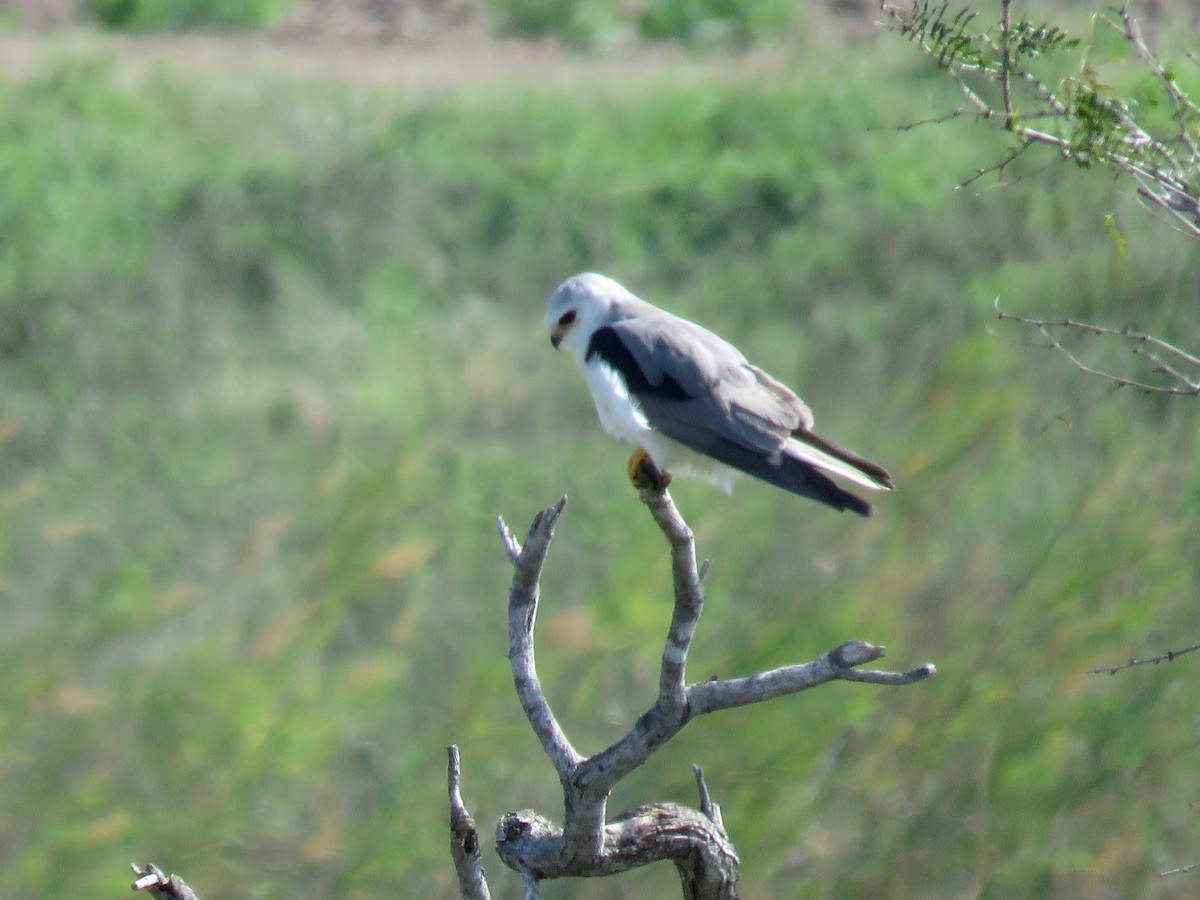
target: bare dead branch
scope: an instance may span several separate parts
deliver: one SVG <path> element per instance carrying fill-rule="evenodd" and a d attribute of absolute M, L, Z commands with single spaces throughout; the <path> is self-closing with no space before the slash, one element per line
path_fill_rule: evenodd
<path fill-rule="evenodd" d="M 571 745 L 550 709 L 537 677 L 532 636 L 536 617 L 540 574 L 556 523 L 566 504 L 565 495 L 558 503 L 539 512 L 535 517 L 524 546 L 513 555 L 513 549 L 518 546 L 501 519 L 501 531 L 505 538 L 506 551 L 512 560 L 515 568 L 509 599 L 510 665 L 519 701 L 561 780 L 567 778 L 582 758 Z"/>
<path fill-rule="evenodd" d="M 1113 666 L 1102 666 L 1091 669 L 1092 674 L 1106 674 L 1113 675 L 1122 670 L 1136 666 L 1150 664 L 1156 665 L 1165 662 L 1171 662 L 1177 657 L 1200 650 L 1200 643 L 1179 650 L 1175 650 L 1153 657 L 1140 659 L 1132 658 L 1125 663 Z"/>
<path fill-rule="evenodd" d="M 447 747 L 448 757 L 448 791 L 450 814 L 450 848 L 456 871 L 461 895 L 466 900 L 490 900 L 490 894 L 483 867 L 478 832 L 474 821 L 462 800 L 460 787 L 461 777 L 459 752 L 456 744 Z"/>
<path fill-rule="evenodd" d="M 496 845 L 501 858 L 512 868 L 537 880 L 566 876 L 609 876 L 660 861 L 673 861 L 693 888 L 692 893 L 685 888 L 684 897 L 709 898 L 735 898 L 738 859 L 723 830 L 701 813 L 678 804 L 658 803 L 644 805 L 615 817 L 603 828 L 602 853 L 586 864 L 576 861 L 560 869 L 551 870 L 559 860 L 553 848 L 562 841 L 562 831 L 546 818 L 529 809 L 506 813 L 497 824 Z"/>
<path fill-rule="evenodd" d="M 666 490 L 654 490 L 652 485 L 644 485 L 639 492 L 642 500 L 648 507 L 654 520 L 670 543 L 675 600 L 673 612 L 663 653 L 660 674 L 659 704 L 679 708 L 685 702 L 685 683 L 686 657 L 703 607 L 702 576 L 697 568 L 693 534 L 681 517 Z"/>
<path fill-rule="evenodd" d="M 130 888 L 134 891 L 148 890 L 152 896 L 161 900 L 198 900 L 197 896 L 178 875 L 173 874 L 168 877 L 152 862 L 141 868 L 135 863 L 131 863 L 131 869 L 136 877 Z"/>
<path fill-rule="evenodd" d="M 669 858 L 679 871 L 686 898 L 735 898 L 739 862 L 698 768 L 696 774 L 702 809 L 698 812 L 672 803 L 650 804 L 606 820 L 606 802 L 613 786 L 645 761 L 697 715 L 771 699 L 839 679 L 897 686 L 921 680 L 935 673 L 931 664 L 906 672 L 863 671 L 858 667 L 883 657 L 884 648 L 851 640 L 810 662 L 744 678 L 686 683 L 686 660 L 703 606 L 703 578 L 708 566 L 697 567 L 693 535 L 665 488 L 668 480 L 655 471 L 638 471 L 640 495 L 670 546 L 675 601 L 661 660 L 658 696 L 624 736 L 596 754 L 584 759 L 573 747 L 552 712 L 537 676 L 533 645 L 540 577 L 554 529 L 567 498 L 537 514 L 522 547 L 501 520 L 500 533 L 515 572 L 509 594 L 509 657 L 516 691 L 530 724 L 558 774 L 564 795 L 564 819 L 562 829 L 533 810 L 510 812 L 501 817 L 496 828 L 496 849 L 505 864 L 522 875 L 526 897 L 536 897 L 538 881 L 554 877 L 607 875 Z"/>
<path fill-rule="evenodd" d="M 914 683 L 935 674 L 936 668 L 930 663 L 905 672 L 860 671 L 855 667 L 884 657 L 885 648 L 858 641 L 848 641 L 813 660 L 805 663 L 788 666 L 746 677 L 702 682 L 688 687 L 688 705 L 694 716 L 762 702 L 813 688 L 837 680 L 854 681 L 885 685 L 901 685 Z"/>
<path fill-rule="evenodd" d="M 1200 397 L 1200 372 L 1190 376 L 1175 366 L 1184 365 L 1200 368 L 1200 358 L 1158 337 L 1126 328 L 1111 328 L 1069 318 L 1050 320 L 1010 314 L 1000 309 L 998 297 L 994 305 L 998 319 L 1012 321 L 1038 329 L 1047 339 L 1048 347 L 1062 354 L 1081 372 L 1108 380 L 1120 386 L 1126 386 L 1147 392 Z M 1052 333 L 1052 329 L 1073 330 L 1087 334 L 1112 336 L 1127 342 L 1131 353 L 1147 359 L 1152 363 L 1150 373 L 1167 376 L 1169 383 L 1157 384 L 1115 374 L 1087 364 L 1063 345 Z M 1164 356 L 1175 359 L 1174 365 L 1165 361 Z"/>

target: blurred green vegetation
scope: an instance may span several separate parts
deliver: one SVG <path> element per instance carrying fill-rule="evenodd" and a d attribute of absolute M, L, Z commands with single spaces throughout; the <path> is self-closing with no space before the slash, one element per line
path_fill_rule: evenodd
<path fill-rule="evenodd" d="M 427 96 L 237 73 L 129 79 L 113 63 L 69 62 L 0 89 L 0 803 L 0 895 L 117 895 L 126 890 L 130 859 L 178 870 L 207 898 L 454 896 L 445 832 L 444 746 L 462 746 L 465 796 L 486 834 L 504 809 L 558 810 L 557 784 L 515 702 L 503 651 L 508 567 L 494 528 L 499 513 L 521 534 L 536 508 L 570 494 L 544 579 L 538 655 L 544 685 L 577 747 L 593 751 L 621 733 L 652 698 L 671 594 L 664 543 L 623 478 L 626 449 L 602 434 L 578 372 L 550 348 L 539 323 L 545 296 L 565 276 L 592 267 L 727 335 L 811 401 L 823 432 L 890 466 L 901 487 L 861 522 L 743 480 L 732 497 L 682 480 L 672 490 L 713 567 L 691 673 L 734 675 L 807 659 L 850 636 L 887 644 L 893 668 L 936 661 L 934 681 L 898 691 L 842 684 L 694 724 L 617 790 L 611 811 L 657 798 L 694 802 L 689 764 L 702 764 L 744 863 L 744 897 L 1162 897 L 1181 890 L 1157 871 L 1200 856 L 1193 801 L 1200 790 L 1192 659 L 1100 678 L 1088 669 L 1194 641 L 1200 573 L 1200 484 L 1195 403 L 1125 393 L 1079 374 L 991 308 L 1130 323 L 1193 347 L 1200 283 L 1195 250 L 1091 173 L 1027 170 L 1015 185 L 952 189 L 991 149 L 964 129 L 890 130 L 939 108 L 941 79 L 882 48 L 852 56 L 815 48 L 789 71 L 690 82 L 648 78 L 567 91 L 496 85 Z M 545 886 L 547 897 L 643 896 L 676 890 L 674 872 L 664 867 L 610 881 Z M 498 897 L 518 896 L 519 884 L 487 853 Z M 1124 366 L 1088 337 L 1075 349 Z M 1114 243 L 1104 217 L 1111 211 L 1127 247 Z"/>
<path fill-rule="evenodd" d="M 181 30 L 199 28 L 254 28 L 276 24 L 297 5 L 294 0 L 82 0 L 82 10 L 98 24 L 107 28 L 137 31 Z"/>
<path fill-rule="evenodd" d="M 671 42 L 692 46 L 730 46 L 745 47 L 757 42 L 778 38 L 802 17 L 796 5 L 784 0 L 650 0 L 635 7 L 613 0 L 486 0 L 491 20 L 500 33 L 527 38 L 556 37 L 568 46 L 587 47 L 605 43 L 624 28 L 645 40 Z"/>

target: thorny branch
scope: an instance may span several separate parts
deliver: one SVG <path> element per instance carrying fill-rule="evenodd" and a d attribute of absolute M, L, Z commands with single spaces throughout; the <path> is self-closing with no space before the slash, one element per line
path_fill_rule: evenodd
<path fill-rule="evenodd" d="M 652 803 L 608 819 L 606 802 L 612 788 L 698 715 L 769 700 L 838 680 L 897 686 L 923 680 L 936 672 L 929 663 L 902 673 L 859 668 L 884 656 L 884 648 L 856 640 L 847 641 L 813 660 L 746 677 L 686 683 L 687 655 L 703 605 L 703 581 L 708 562 L 697 565 L 693 534 L 678 512 L 657 473 L 644 473 L 639 492 L 670 546 L 675 600 L 661 660 L 658 696 L 623 737 L 588 758 L 574 748 L 554 716 L 537 677 L 533 643 L 540 577 L 556 524 L 565 507 L 566 498 L 538 513 L 522 546 L 502 520 L 498 523 L 505 551 L 515 569 L 509 595 L 509 659 L 518 698 L 560 780 L 565 800 L 562 828 L 530 809 L 502 815 L 496 827 L 496 848 L 502 860 L 522 877 L 525 897 L 536 897 L 538 881 L 560 877 L 608 875 L 669 858 L 680 874 L 685 898 L 736 898 L 739 862 L 698 766 L 694 769 L 700 801 L 699 811 L 671 803 Z M 458 769 L 452 756 L 450 775 L 451 807 L 457 802 Z"/>
<path fill-rule="evenodd" d="M 1050 320 L 1014 315 L 1002 311 L 997 297 L 995 308 L 998 319 L 1012 321 L 1036 328 L 1046 339 L 1048 347 L 1062 354 L 1081 372 L 1108 380 L 1120 387 L 1130 387 L 1146 392 L 1200 397 L 1200 358 L 1160 338 L 1127 328 L 1116 329 L 1068 318 Z M 1111 336 L 1124 341 L 1131 353 L 1148 361 L 1150 374 L 1164 376 L 1163 383 L 1153 383 L 1114 374 L 1085 363 L 1052 334 L 1052 329 L 1073 331 L 1085 335 Z M 1188 372 L 1189 366 L 1196 371 Z"/>
<path fill-rule="evenodd" d="M 1195 644 L 1179 650 L 1172 650 L 1158 656 L 1140 659 L 1132 658 L 1125 663 L 1112 666 L 1097 666 L 1090 671 L 1094 674 L 1106 674 L 1113 675 L 1122 670 L 1136 666 L 1150 664 L 1156 665 L 1165 662 L 1171 662 L 1176 658 L 1200 650 L 1200 644 Z"/>

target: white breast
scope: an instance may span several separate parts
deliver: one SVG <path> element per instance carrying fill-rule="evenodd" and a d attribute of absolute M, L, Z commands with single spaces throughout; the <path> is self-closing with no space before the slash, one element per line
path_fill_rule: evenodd
<path fill-rule="evenodd" d="M 586 364 L 585 374 L 601 424 L 609 434 L 644 448 L 659 469 L 677 474 L 696 474 L 715 484 L 727 493 L 731 492 L 735 471 L 705 456 L 698 454 L 674 440 L 652 429 L 637 402 L 630 394 L 624 380 L 616 370 L 597 360 Z"/>
<path fill-rule="evenodd" d="M 605 430 L 613 436 L 641 445 L 646 435 L 651 432 L 648 422 L 636 402 L 630 395 L 623 379 L 617 371 L 599 360 L 588 363 L 585 373 L 598 415 Z"/>

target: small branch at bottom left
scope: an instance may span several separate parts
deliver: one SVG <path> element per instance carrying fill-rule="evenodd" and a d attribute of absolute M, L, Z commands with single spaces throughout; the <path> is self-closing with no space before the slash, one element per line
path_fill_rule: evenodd
<path fill-rule="evenodd" d="M 448 789 L 450 813 L 450 848 L 458 879 L 460 892 L 464 900 L 490 900 L 490 893 L 483 869 L 479 837 L 475 822 L 463 802 L 460 789 L 461 777 L 459 752 L 456 744 L 447 747 L 448 757 Z"/>

